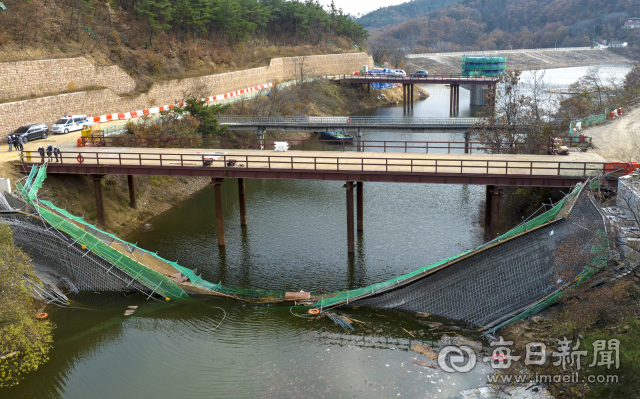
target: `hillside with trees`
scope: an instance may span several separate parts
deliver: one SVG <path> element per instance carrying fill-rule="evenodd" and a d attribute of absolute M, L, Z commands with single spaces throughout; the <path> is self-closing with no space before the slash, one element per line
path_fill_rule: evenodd
<path fill-rule="evenodd" d="M 611 40 L 627 41 L 632 48 L 637 46 L 640 29 L 622 29 L 621 24 L 623 19 L 640 15 L 640 2 L 633 0 L 496 0 L 467 1 L 463 0 L 448 5 L 419 17 L 408 19 L 399 24 L 372 32 L 373 37 L 385 40 L 396 40 L 409 46 L 414 53 L 445 51 L 486 50 L 520 48 L 583 46 L 590 46 L 594 37 L 596 41 Z"/>
<path fill-rule="evenodd" d="M 99 64 L 118 64 L 139 81 L 141 91 L 145 90 L 145 82 L 162 79 L 223 72 L 268 64 L 269 59 L 274 57 L 332 53 L 354 50 L 354 45 L 360 45 L 368 36 L 367 30 L 333 5 L 325 9 L 315 0 L 127 0 L 4 0 L 7 10 L 0 13 L 0 60 L 7 61 L 84 56 Z"/>
<path fill-rule="evenodd" d="M 364 15 L 356 20 L 356 22 L 368 28 L 373 29 L 390 26 L 391 25 L 396 25 L 409 19 L 425 15 L 431 11 L 438 10 L 446 5 L 454 2 L 454 0 L 411 0 L 407 2 L 397 5 L 380 8 Z"/>

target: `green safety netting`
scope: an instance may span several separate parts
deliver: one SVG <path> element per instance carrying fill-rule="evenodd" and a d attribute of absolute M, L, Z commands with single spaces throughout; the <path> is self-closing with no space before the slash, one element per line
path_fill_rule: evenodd
<path fill-rule="evenodd" d="M 591 125 L 605 123 L 606 121 L 606 113 L 603 114 L 593 115 L 577 120 L 570 123 L 569 132 L 569 136 L 577 136 L 573 131 L 573 129 L 580 121 L 583 128 L 584 127 Z"/>
<path fill-rule="evenodd" d="M 189 296 L 173 279 L 142 264 L 147 256 L 172 267 L 188 278 L 193 286 L 207 289 L 233 296 L 252 298 L 280 298 L 284 296 L 284 292 L 255 289 L 227 287 L 204 280 L 190 269 L 179 265 L 175 262 L 168 261 L 159 256 L 120 239 L 114 235 L 101 230 L 64 210 L 57 207 L 49 201 L 43 200 L 36 201 L 37 192 L 46 177 L 46 164 L 40 167 L 36 165 L 32 169 L 24 184 L 16 183 L 17 191 L 28 204 L 33 207 L 42 218 L 54 228 L 67 234 L 75 241 L 89 251 L 103 258 L 148 288 L 167 298 L 185 298 Z M 129 255 L 112 247 L 114 243 L 120 245 L 120 250 L 124 249 Z"/>
<path fill-rule="evenodd" d="M 538 216 L 522 224 L 491 241 L 478 247 L 411 272 L 386 281 L 358 289 L 340 292 L 331 298 L 322 298 L 313 305 L 315 307 L 328 307 L 365 297 L 371 294 L 380 292 L 413 279 L 428 271 L 444 265 L 450 262 L 458 260 L 477 251 L 483 250 L 490 246 L 498 244 L 499 242 L 517 235 L 544 225 L 556 219 L 560 211 L 565 203 L 569 198 L 574 197 L 579 193 L 582 186 L 578 185 L 575 189 L 549 210 Z"/>

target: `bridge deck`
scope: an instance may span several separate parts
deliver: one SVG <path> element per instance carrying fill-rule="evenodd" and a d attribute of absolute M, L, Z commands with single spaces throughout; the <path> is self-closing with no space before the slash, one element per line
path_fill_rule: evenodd
<path fill-rule="evenodd" d="M 49 163 L 48 173 L 87 174 L 122 174 L 262 178 L 319 180 L 409 182 L 552 186 L 569 187 L 589 176 L 595 175 L 603 169 L 604 159 L 593 153 L 573 153 L 567 156 L 529 155 L 430 154 L 406 153 L 290 151 L 284 152 L 249 150 L 131 148 L 109 147 L 105 148 L 82 148 L 63 152 L 62 163 Z M 37 153 L 30 152 L 25 159 L 25 165 L 37 164 L 40 159 Z M 84 159 L 81 164 L 76 158 L 81 154 Z M 232 167 L 228 162 L 236 162 Z"/>
<path fill-rule="evenodd" d="M 499 77 L 483 76 L 470 76 L 459 74 L 433 74 L 425 77 L 397 76 L 383 76 L 361 75 L 343 75 L 327 76 L 327 79 L 336 82 L 361 83 L 365 84 L 372 83 L 388 83 L 411 84 L 443 84 L 448 85 L 452 84 L 457 85 L 492 85 L 497 83 Z"/>

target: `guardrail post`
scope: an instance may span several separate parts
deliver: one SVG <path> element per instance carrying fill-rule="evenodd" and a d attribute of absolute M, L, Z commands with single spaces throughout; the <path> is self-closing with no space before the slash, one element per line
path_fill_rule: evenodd
<path fill-rule="evenodd" d="M 215 202 L 216 222 L 217 228 L 218 246 L 225 246 L 224 222 L 223 217 L 222 199 L 221 190 L 221 185 L 224 179 L 218 178 L 211 178 L 211 184 L 214 185 L 214 198 Z"/>

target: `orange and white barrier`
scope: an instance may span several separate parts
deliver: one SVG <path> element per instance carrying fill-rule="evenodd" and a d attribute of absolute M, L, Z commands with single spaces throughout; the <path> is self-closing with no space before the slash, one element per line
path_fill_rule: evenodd
<path fill-rule="evenodd" d="M 123 113 L 110 114 L 93 117 L 92 120 L 95 123 L 100 123 L 118 120 L 125 120 L 139 117 L 145 115 L 151 115 L 156 114 L 162 111 L 167 111 L 174 108 L 176 106 L 183 107 L 185 103 L 180 101 L 178 104 L 173 104 Z M 240 96 L 267 88 L 272 87 L 274 83 L 270 82 L 261 85 L 248 88 L 224 94 L 222 94 L 201 99 L 201 101 L 210 102 L 220 101 Z"/>

